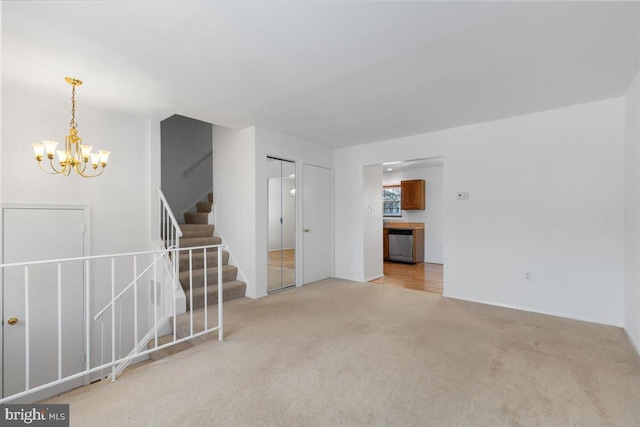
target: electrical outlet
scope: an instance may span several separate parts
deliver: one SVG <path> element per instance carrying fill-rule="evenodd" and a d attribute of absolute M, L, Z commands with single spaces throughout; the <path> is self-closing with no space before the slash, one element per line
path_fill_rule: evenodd
<path fill-rule="evenodd" d="M 524 276 L 524 280 L 529 282 L 533 281 L 533 273 L 529 272 L 526 272 Z"/>
<path fill-rule="evenodd" d="M 467 200 L 469 197 L 469 193 L 467 192 L 458 192 L 456 195 L 458 200 Z"/>

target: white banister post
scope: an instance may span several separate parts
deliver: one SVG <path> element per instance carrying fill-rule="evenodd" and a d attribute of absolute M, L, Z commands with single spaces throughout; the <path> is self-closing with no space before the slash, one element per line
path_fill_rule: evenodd
<path fill-rule="evenodd" d="M 25 269 L 25 360 L 25 391 L 28 391 L 30 388 L 30 378 L 29 380 L 30 372 L 30 347 L 29 343 L 30 339 L 30 335 L 29 304 L 29 281 L 28 274 L 29 270 L 28 265 Z"/>
<path fill-rule="evenodd" d="M 222 246 L 218 246 L 218 293 L 218 311 L 219 341 L 222 341 L 224 336 L 223 331 L 223 286 L 222 282 L 223 278 L 222 271 Z"/>
<path fill-rule="evenodd" d="M 112 278 L 111 285 L 111 310 L 112 314 L 111 325 L 112 325 L 111 330 L 112 341 L 111 345 L 112 359 L 112 363 L 114 363 L 116 359 L 115 348 L 115 286 L 115 258 L 111 257 L 111 274 Z M 115 363 L 112 367 L 112 382 L 115 381 Z"/>
<path fill-rule="evenodd" d="M 62 380 L 62 271 L 62 267 L 61 263 L 57 263 L 58 280 L 57 285 L 57 301 L 58 315 L 57 319 L 58 333 L 58 359 L 57 363 L 58 369 L 58 380 Z"/>
<path fill-rule="evenodd" d="M 90 334 L 91 328 L 90 318 L 91 314 L 90 283 L 90 261 L 86 259 L 85 266 L 85 318 L 86 316 L 85 323 L 86 321 L 85 328 L 86 328 L 85 335 L 85 346 L 86 368 L 88 370 L 90 370 L 91 351 L 90 352 L 91 346 L 91 332 Z"/>
<path fill-rule="evenodd" d="M 208 274 L 206 274 L 207 270 L 207 250 L 205 247 L 203 250 L 204 261 L 203 268 L 205 273 L 204 278 L 204 330 L 208 330 L 208 295 L 207 297 L 208 291 Z"/>

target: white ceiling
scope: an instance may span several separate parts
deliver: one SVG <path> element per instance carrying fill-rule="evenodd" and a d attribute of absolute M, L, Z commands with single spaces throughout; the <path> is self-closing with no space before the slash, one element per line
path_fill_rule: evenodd
<path fill-rule="evenodd" d="M 22 84 L 66 98 L 69 90 L 62 77 L 70 75 L 86 81 L 78 92 L 78 116 L 84 103 L 163 119 L 175 113 L 237 129 L 254 124 L 336 147 L 359 144 L 513 116 L 624 95 L 640 65 L 640 3 L 533 2 L 289 2 L 73 1 L 2 2 L 3 84 Z"/>

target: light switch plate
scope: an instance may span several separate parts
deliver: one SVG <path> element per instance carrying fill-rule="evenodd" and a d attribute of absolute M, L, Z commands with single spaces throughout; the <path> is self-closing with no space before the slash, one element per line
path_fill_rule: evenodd
<path fill-rule="evenodd" d="M 460 200 L 467 200 L 469 197 L 469 193 L 467 192 L 458 192 L 457 195 L 457 199 Z"/>

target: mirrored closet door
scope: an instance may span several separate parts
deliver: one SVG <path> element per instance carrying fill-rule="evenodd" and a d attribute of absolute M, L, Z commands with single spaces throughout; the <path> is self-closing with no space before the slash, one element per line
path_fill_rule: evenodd
<path fill-rule="evenodd" d="M 267 277 L 267 292 L 273 292 L 295 285 L 295 271 L 296 215 L 295 162 L 267 156 L 268 185 L 268 254 Z"/>

